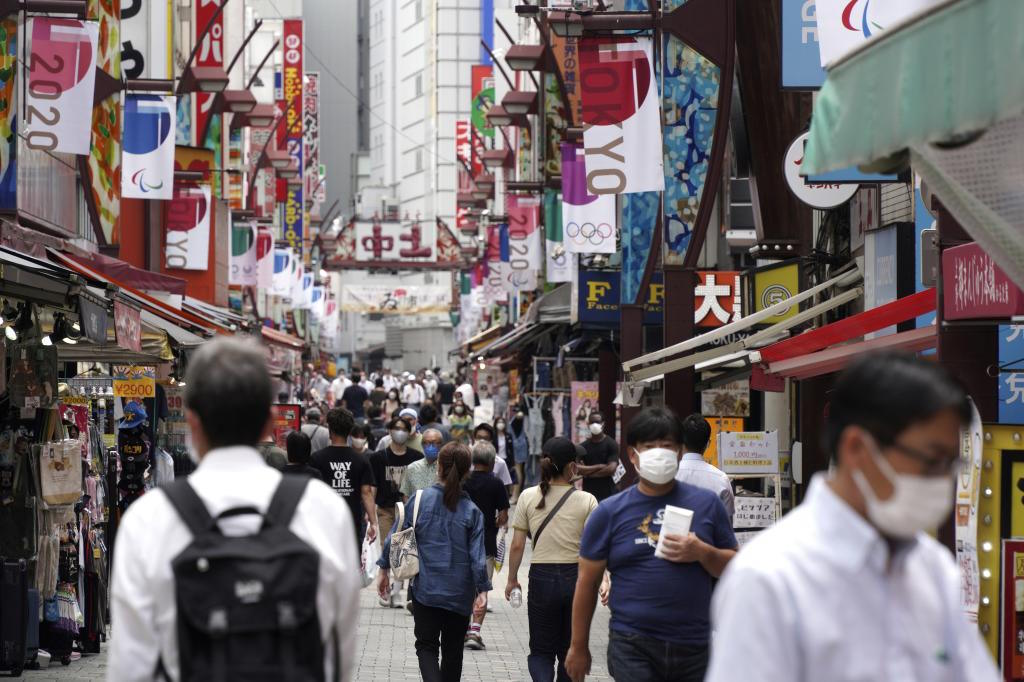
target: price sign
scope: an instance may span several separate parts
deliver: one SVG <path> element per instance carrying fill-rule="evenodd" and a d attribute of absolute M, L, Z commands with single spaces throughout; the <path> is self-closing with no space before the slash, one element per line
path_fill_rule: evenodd
<path fill-rule="evenodd" d="M 155 368 L 147 366 L 125 365 L 113 365 L 113 387 L 115 396 L 123 398 L 136 399 L 155 398 Z"/>
<path fill-rule="evenodd" d="M 775 498 L 761 497 L 735 497 L 735 510 L 733 524 L 734 528 L 765 528 L 774 524 L 776 520 L 776 503 Z"/>
<path fill-rule="evenodd" d="M 722 470 L 731 474 L 777 474 L 779 470 L 778 432 L 751 432 L 719 433 L 718 452 Z"/>

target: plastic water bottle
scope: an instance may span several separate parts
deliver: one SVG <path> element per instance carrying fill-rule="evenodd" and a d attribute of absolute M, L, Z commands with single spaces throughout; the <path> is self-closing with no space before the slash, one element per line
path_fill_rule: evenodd
<path fill-rule="evenodd" d="M 522 605 L 522 592 L 521 588 L 517 587 L 512 590 L 510 597 L 510 603 L 512 608 L 519 609 Z"/>

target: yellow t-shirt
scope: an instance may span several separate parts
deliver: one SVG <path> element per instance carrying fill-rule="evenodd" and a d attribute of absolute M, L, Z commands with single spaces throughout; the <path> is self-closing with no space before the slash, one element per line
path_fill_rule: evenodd
<path fill-rule="evenodd" d="M 533 547 L 532 563 L 576 563 L 579 558 L 580 541 L 585 523 L 598 504 L 594 495 L 577 489 L 567 500 L 545 527 L 538 544 Z M 570 486 L 557 484 L 551 486 L 545 499 L 545 508 L 537 510 L 541 495 L 539 486 L 528 488 L 520 494 L 512 522 L 513 529 L 534 534 Z"/>

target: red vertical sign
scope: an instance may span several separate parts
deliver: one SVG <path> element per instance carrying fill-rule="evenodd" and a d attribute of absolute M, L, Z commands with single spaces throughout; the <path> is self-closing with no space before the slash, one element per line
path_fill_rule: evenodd
<path fill-rule="evenodd" d="M 455 136 L 457 165 L 457 194 L 471 192 L 473 188 L 472 179 L 466 169 L 470 167 L 472 156 L 471 122 L 467 120 L 457 120 Z M 460 230 L 471 223 L 467 209 L 456 206 L 456 228 Z"/>
<path fill-rule="evenodd" d="M 284 47 L 283 70 L 283 91 L 286 121 L 283 125 L 288 154 L 297 161 L 301 174 L 303 166 L 303 24 L 301 19 L 286 19 L 283 23 L 283 43 Z M 286 192 L 283 236 L 288 245 L 296 250 L 300 255 L 303 251 L 304 218 L 303 186 L 289 185 Z"/>
<path fill-rule="evenodd" d="M 224 39 L 223 14 L 220 14 L 202 40 L 195 59 L 195 65 L 200 67 L 215 66 L 224 67 Z M 212 108 L 215 96 L 213 93 L 200 93 L 194 93 L 193 100 L 195 111 L 192 128 L 196 146 L 203 146 L 205 141 L 198 139 L 212 113 Z M 196 0 L 194 4 L 195 8 L 195 20 L 193 24 L 193 41 L 198 41 L 200 34 L 220 7 L 222 0 Z"/>

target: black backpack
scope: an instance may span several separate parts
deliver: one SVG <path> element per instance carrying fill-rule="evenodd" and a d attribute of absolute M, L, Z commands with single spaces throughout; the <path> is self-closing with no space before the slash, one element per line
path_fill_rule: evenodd
<path fill-rule="evenodd" d="M 252 507 L 227 510 L 214 519 L 186 479 L 179 479 L 161 488 L 194 536 L 190 545 L 171 561 L 176 584 L 177 630 L 182 682 L 251 681 L 324 682 L 324 652 L 316 603 L 319 575 L 320 554 L 288 529 L 309 478 L 302 476 L 284 476 L 273 496 L 259 531 L 252 536 L 228 537 L 220 532 L 216 520 L 230 516 L 260 513 Z M 340 673 L 338 642 L 335 632 L 334 667 L 336 679 Z"/>

